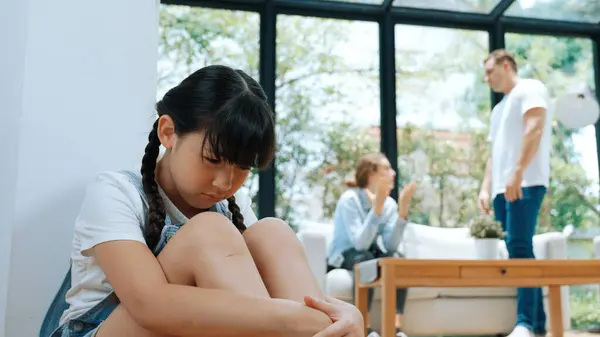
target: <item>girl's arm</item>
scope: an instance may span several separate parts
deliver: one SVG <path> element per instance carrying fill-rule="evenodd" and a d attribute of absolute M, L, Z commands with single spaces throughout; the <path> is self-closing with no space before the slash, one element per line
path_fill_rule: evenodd
<path fill-rule="evenodd" d="M 155 333 L 172 336 L 277 336 L 312 336 L 330 325 L 331 321 L 325 314 L 294 301 L 258 297 L 224 290 L 199 288 L 188 286 L 169 284 L 157 259 L 145 245 L 139 242 L 126 240 L 101 243 L 93 248 L 94 255 L 105 273 L 122 304 L 133 319 L 141 326 Z"/>
<path fill-rule="evenodd" d="M 138 324 L 161 335 L 176 336 L 311 336 L 331 324 L 331 320 L 323 313 L 296 302 L 254 297 L 222 290 L 201 289 L 196 287 L 169 284 L 157 259 L 146 245 L 140 224 L 144 216 L 142 200 L 135 186 L 122 174 L 107 172 L 99 175 L 87 189 L 75 226 L 75 237 L 81 254 L 85 257 L 94 257 L 107 277 L 125 309 Z"/>

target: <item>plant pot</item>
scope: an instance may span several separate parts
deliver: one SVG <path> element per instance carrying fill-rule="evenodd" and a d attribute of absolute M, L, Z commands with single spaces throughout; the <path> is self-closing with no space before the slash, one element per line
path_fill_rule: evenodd
<path fill-rule="evenodd" d="M 485 238 L 483 239 L 475 239 L 475 244 L 477 259 L 482 260 L 498 260 L 498 247 L 499 239 L 495 238 Z"/>

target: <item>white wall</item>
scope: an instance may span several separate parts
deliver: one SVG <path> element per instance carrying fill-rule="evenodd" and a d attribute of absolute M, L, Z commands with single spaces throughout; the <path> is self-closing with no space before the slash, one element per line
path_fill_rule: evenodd
<path fill-rule="evenodd" d="M 157 16 L 158 2 L 140 0 L 64 1 L 20 0 L 0 3 L 0 39 L 3 45 L 0 60 L 0 98 L 3 130 L 0 134 L 4 152 L 0 164 L 0 219 L 2 226 L 0 246 L 0 295 L 2 315 L 0 323 L 7 323 L 0 331 L 0 337 L 28 337 L 37 335 L 41 320 L 68 267 L 72 228 L 86 184 L 101 170 L 130 168 L 139 163 L 153 118 L 153 106 L 155 99 L 158 21 Z"/>
<path fill-rule="evenodd" d="M 28 0 L 21 1 L 0 1 L 0 41 L 2 41 L 2 53 L 0 53 L 0 100 L 2 104 L 0 110 L 0 118 L 2 126 L 2 132 L 0 132 L 0 144 L 3 144 L 3 153 L 0 159 L 0 337 L 4 337 L 8 283 L 8 275 L 10 267 L 10 257 L 12 230 L 15 212 L 15 200 L 17 169 L 16 163 L 18 151 L 16 141 L 19 136 L 18 124 L 22 113 L 21 104 L 21 93 L 25 60 L 26 13 Z"/>

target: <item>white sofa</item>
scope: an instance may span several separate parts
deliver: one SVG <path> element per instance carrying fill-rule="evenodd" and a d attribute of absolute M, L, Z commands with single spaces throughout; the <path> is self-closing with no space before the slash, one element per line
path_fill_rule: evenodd
<path fill-rule="evenodd" d="M 516 290 L 512 288 L 410 288 L 408 294 L 404 319 L 404 329 L 406 333 L 416 335 L 500 334 L 510 332 L 516 319 Z M 475 248 L 473 239 L 469 238 L 467 228 L 442 228 L 413 224 L 408 224 L 404 239 L 399 249 L 407 258 L 420 259 L 475 259 Z M 332 226 L 328 224 L 305 223 L 300 226 L 298 235 L 305 247 L 311 268 L 326 293 L 340 299 L 350 302 L 352 298 L 352 274 L 344 270 L 336 270 L 326 273 L 326 251 L 332 235 Z M 566 237 L 561 233 L 554 232 L 534 236 L 534 251 L 538 259 L 566 259 Z M 562 290 L 564 328 L 568 331 L 571 326 L 569 304 L 569 290 L 566 285 Z M 377 290 L 370 314 L 371 326 L 378 329 L 380 322 L 379 293 Z M 507 258 L 506 248 L 503 242 L 499 248 L 499 258 Z M 544 289 L 546 312 L 547 308 L 547 289 Z"/>

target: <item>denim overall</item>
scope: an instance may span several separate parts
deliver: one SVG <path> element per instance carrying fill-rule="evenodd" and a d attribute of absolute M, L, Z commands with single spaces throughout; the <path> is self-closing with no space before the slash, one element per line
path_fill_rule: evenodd
<path fill-rule="evenodd" d="M 70 267 L 61 285 L 50 306 L 42 323 L 39 336 L 42 337 L 92 337 L 101 323 L 110 315 L 120 302 L 115 293 L 113 292 L 100 302 L 82 315 L 59 326 L 60 319 L 64 311 L 69 308 L 69 304 L 65 300 L 66 293 L 71 287 L 71 267 Z M 166 245 L 169 240 L 183 224 L 173 224 L 168 214 L 165 219 L 165 225 L 162 231 L 159 242 L 153 251 L 155 255 L 158 255 Z M 147 199 L 142 186 L 141 176 L 131 171 L 121 171 L 137 189 L 143 201 L 144 209 L 144 213 L 147 213 L 148 204 Z M 211 208 L 211 211 L 220 213 L 231 219 L 231 214 L 226 206 L 221 201 Z"/>

